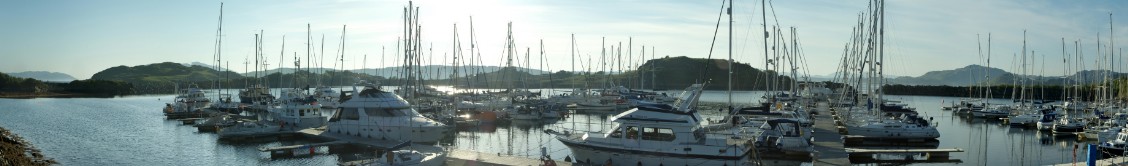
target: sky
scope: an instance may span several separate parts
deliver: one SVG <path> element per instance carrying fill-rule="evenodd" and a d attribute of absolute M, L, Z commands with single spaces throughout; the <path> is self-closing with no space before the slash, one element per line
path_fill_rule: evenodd
<path fill-rule="evenodd" d="M 409 1 L 359 0 L 299 1 L 253 0 L 233 1 L 54 0 L 50 1 L 0 1 L 0 72 L 43 71 L 63 72 L 82 80 L 105 68 L 168 62 L 186 63 L 195 62 L 213 63 L 221 1 L 223 5 L 221 64 L 240 73 L 254 66 L 244 64 L 254 56 L 254 35 L 263 31 L 263 51 L 269 68 L 292 67 L 295 54 L 301 58 L 304 67 L 307 43 L 312 42 L 314 56 L 327 68 L 359 69 L 398 66 L 397 39 L 403 35 L 403 10 Z M 425 0 L 412 2 L 418 9 L 427 64 L 451 64 L 451 53 L 460 51 L 469 55 L 472 34 L 480 52 L 482 65 L 504 66 L 507 23 L 511 22 L 518 58 L 523 61 L 527 49 L 532 51 L 529 66 L 546 70 L 601 70 L 604 65 L 638 66 L 645 45 L 646 59 L 669 56 L 728 59 L 728 16 L 723 16 L 716 40 L 714 34 L 723 2 L 718 0 L 687 1 L 679 0 L 578 0 L 556 1 L 500 0 L 465 1 L 461 0 Z M 992 66 L 1016 73 L 1014 54 L 1021 55 L 1024 30 L 1027 50 L 1033 52 L 1028 74 L 1063 75 L 1064 71 L 1062 41 L 1068 42 L 1065 53 L 1075 54 L 1074 42 L 1078 43 L 1088 69 L 1095 69 L 1099 38 L 1102 50 L 1109 50 L 1108 40 L 1113 39 L 1116 50 L 1128 46 L 1128 11 L 1128 1 L 1101 0 L 1087 1 L 1040 0 L 914 0 L 886 2 L 886 74 L 902 76 L 918 76 L 929 71 L 954 69 L 973 64 L 987 65 L 979 49 L 986 51 L 987 35 L 991 35 Z M 810 75 L 828 75 L 836 71 L 845 45 L 860 12 L 866 10 L 866 0 L 789 0 L 768 2 L 767 15 L 768 27 L 795 27 L 807 62 L 806 69 Z M 732 59 L 761 69 L 763 60 L 761 1 L 734 1 Z M 613 46 L 622 47 L 623 60 L 600 62 L 601 49 Z M 340 55 L 342 28 L 345 26 L 344 65 L 335 65 L 333 58 Z M 452 47 L 456 33 L 462 46 L 459 50 Z M 542 40 L 546 59 L 538 59 Z M 572 56 L 572 37 L 574 33 L 576 56 Z M 307 42 L 307 24 L 312 40 Z M 1110 12 L 1112 24 L 1110 37 Z"/>

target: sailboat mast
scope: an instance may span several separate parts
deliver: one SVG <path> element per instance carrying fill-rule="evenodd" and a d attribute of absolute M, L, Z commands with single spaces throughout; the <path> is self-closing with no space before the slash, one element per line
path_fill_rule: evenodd
<path fill-rule="evenodd" d="M 221 1 L 218 23 L 217 31 L 216 36 L 216 41 L 214 57 L 216 61 L 216 65 L 214 66 L 217 71 L 219 71 L 220 65 L 222 65 L 221 61 L 222 57 L 221 58 L 222 40 L 222 28 L 223 8 L 223 4 Z M 216 81 L 212 81 L 216 84 L 212 86 L 217 88 L 218 84 L 218 80 Z"/>
<path fill-rule="evenodd" d="M 768 39 L 769 35 L 768 31 L 766 27 L 767 22 L 766 21 L 766 0 L 762 0 L 761 10 L 762 12 L 762 25 L 764 37 L 763 38 L 763 43 L 764 59 L 765 59 L 764 63 L 764 67 L 762 73 L 764 73 L 766 78 L 769 60 L 768 55 Z M 764 79 L 765 86 L 766 86 L 770 83 L 768 79 Z M 730 34 L 731 36 L 731 31 Z"/>
<path fill-rule="evenodd" d="M 257 83 L 260 78 L 259 75 L 259 62 L 261 61 L 259 55 L 260 57 L 259 49 L 256 48 L 259 48 L 259 34 L 255 34 L 255 40 L 254 38 L 255 46 L 255 67 L 255 75 L 256 81 Z"/>
<path fill-rule="evenodd" d="M 313 44 L 311 43 L 312 41 L 311 30 L 310 26 L 311 26 L 308 22 L 307 24 L 307 41 L 306 46 L 307 44 L 306 64 L 306 70 L 307 74 L 311 73 L 310 72 L 310 68 L 311 64 L 310 60 L 311 58 Z M 310 75 L 307 75 L 307 81 L 308 79 Z M 306 82 L 308 86 L 308 81 Z"/>
<path fill-rule="evenodd" d="M 645 45 L 642 45 L 641 48 L 641 58 L 639 62 L 638 69 L 639 72 L 637 73 L 639 78 L 639 89 L 644 89 L 645 85 L 645 81 L 643 72 L 642 65 L 644 65 L 646 60 L 645 51 Z"/>
<path fill-rule="evenodd" d="M 989 99 L 993 98 L 991 96 L 991 90 L 989 82 L 990 80 L 990 73 L 986 73 L 987 83 L 985 83 L 986 89 L 986 95 L 985 93 L 986 98 L 984 100 L 985 103 L 989 104 Z M 991 44 L 991 42 L 992 36 L 990 32 L 988 35 L 988 42 L 987 61 L 986 59 L 987 65 L 987 69 L 984 70 L 990 69 L 990 62 L 992 49 Z"/>
<path fill-rule="evenodd" d="M 341 71 L 338 73 L 344 73 L 344 65 L 345 49 L 346 29 L 347 25 L 343 25 L 342 27 L 341 44 L 340 49 L 341 47 L 340 55 L 340 59 L 342 64 L 341 67 Z M 322 46 L 323 48 L 324 46 L 324 37 L 323 39 Z M 343 79 L 342 82 L 342 86 L 343 84 Z"/>
<path fill-rule="evenodd" d="M 732 99 L 732 95 L 733 67 L 732 68 L 733 60 L 733 34 L 732 36 L 733 28 L 733 15 L 732 11 L 733 7 L 733 0 L 729 0 L 729 6 L 727 9 L 727 13 L 729 16 L 729 33 L 728 60 L 727 65 L 728 70 L 727 75 L 728 79 L 727 84 L 727 88 L 728 104 L 729 108 L 732 108 L 733 103 Z"/>
<path fill-rule="evenodd" d="M 278 67 L 279 69 L 277 70 L 279 75 L 279 82 L 277 83 L 281 89 L 282 86 L 283 88 L 283 78 L 282 80 L 283 72 L 283 64 L 285 48 L 285 35 L 283 35 L 282 40 L 282 45 L 280 51 L 280 56 Z M 266 70 L 266 67 L 264 67 L 264 70 Z"/>
<path fill-rule="evenodd" d="M 878 51 L 879 60 L 878 67 L 878 79 L 879 87 L 885 86 L 883 73 L 884 63 L 884 25 L 885 21 L 884 16 L 884 0 L 881 0 L 878 7 L 880 11 L 879 18 L 879 31 L 878 36 L 879 40 Z M 878 100 L 877 100 L 879 104 L 884 102 L 883 97 L 883 88 L 879 88 L 878 91 Z"/>

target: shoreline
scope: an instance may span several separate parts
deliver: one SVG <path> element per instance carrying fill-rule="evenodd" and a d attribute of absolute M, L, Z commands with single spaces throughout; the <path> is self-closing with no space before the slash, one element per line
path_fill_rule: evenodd
<path fill-rule="evenodd" d="M 51 158 L 45 157 L 40 150 L 36 148 L 28 142 L 22 139 L 22 138 L 8 130 L 0 127 L 0 164 L 5 165 L 49 165 L 58 164 L 58 162 Z"/>
<path fill-rule="evenodd" d="M 114 95 L 104 95 L 92 94 L 70 93 L 56 93 L 52 92 L 44 93 L 18 93 L 4 92 L 0 92 L 0 98 L 13 99 L 22 99 L 45 98 L 70 98 L 93 97 L 99 97 L 103 98 L 114 97 Z"/>

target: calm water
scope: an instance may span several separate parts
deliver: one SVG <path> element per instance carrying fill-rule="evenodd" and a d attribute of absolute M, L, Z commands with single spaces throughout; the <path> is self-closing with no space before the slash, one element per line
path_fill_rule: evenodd
<path fill-rule="evenodd" d="M 214 133 L 197 133 L 194 127 L 183 125 L 178 121 L 165 120 L 159 109 L 174 96 L 170 95 L 153 95 L 112 98 L 26 99 L 0 99 L 0 126 L 12 130 L 37 146 L 48 156 L 56 159 L 65 165 L 334 165 L 352 154 L 329 154 L 310 157 L 285 159 L 271 159 L 267 153 L 258 152 L 257 148 L 298 144 L 302 143 L 288 141 L 261 143 L 237 144 L 219 143 Z M 912 96 L 893 96 L 889 98 L 904 101 L 939 123 L 941 148 L 963 148 L 966 152 L 952 153 L 952 158 L 963 160 L 963 163 L 953 164 L 946 163 L 937 165 L 1034 165 L 1065 163 L 1072 161 L 1072 146 L 1080 143 L 1074 138 L 1055 138 L 1035 131 L 1008 127 L 1000 122 L 975 120 L 954 116 L 949 111 L 941 111 L 942 102 L 950 102 L 959 98 Z M 499 154 L 534 157 L 540 155 L 540 148 L 544 147 L 553 158 L 562 159 L 570 154 L 568 148 L 543 131 L 547 129 L 568 128 L 592 131 L 606 130 L 609 124 L 606 120 L 612 112 L 575 114 L 572 118 L 548 122 L 515 122 L 490 126 L 460 127 L 457 134 L 439 143 L 452 148 Z M 748 103 L 757 100 L 761 92 L 734 92 L 734 102 Z M 728 95 L 722 91 L 707 91 L 701 99 L 705 102 L 726 102 Z M 1077 152 L 1085 152 L 1082 145 Z"/>

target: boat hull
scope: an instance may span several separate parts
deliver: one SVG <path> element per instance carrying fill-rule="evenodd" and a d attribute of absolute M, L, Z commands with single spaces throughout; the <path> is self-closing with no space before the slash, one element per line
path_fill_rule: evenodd
<path fill-rule="evenodd" d="M 1124 151 L 1126 150 L 1122 148 L 1110 147 L 1102 145 L 1103 146 L 1098 146 L 1098 150 L 1099 150 L 1102 156 L 1101 158 L 1108 158 L 1115 157 L 1124 156 Z"/>
<path fill-rule="evenodd" d="M 922 130 L 918 131 L 912 130 L 903 130 L 883 129 L 879 129 L 859 127 L 848 127 L 847 130 L 850 135 L 856 135 L 863 136 L 867 138 L 895 139 L 935 139 L 939 137 L 939 134 L 937 130 Z"/>

